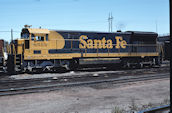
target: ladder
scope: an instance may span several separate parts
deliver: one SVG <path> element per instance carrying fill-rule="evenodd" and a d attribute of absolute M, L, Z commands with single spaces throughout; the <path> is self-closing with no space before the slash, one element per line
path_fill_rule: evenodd
<path fill-rule="evenodd" d="M 8 55 L 7 66 L 7 70 L 9 74 L 14 74 L 21 71 L 22 69 L 22 55 L 20 54 L 16 54 L 16 52 L 14 44 L 10 44 L 9 46 Z"/>
<path fill-rule="evenodd" d="M 15 71 L 19 72 L 20 71 L 21 71 L 22 58 L 21 54 L 17 54 L 15 58 Z"/>

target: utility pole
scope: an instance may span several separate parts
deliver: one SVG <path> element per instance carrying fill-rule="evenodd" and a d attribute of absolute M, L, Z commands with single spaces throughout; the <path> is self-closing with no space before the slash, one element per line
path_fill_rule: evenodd
<path fill-rule="evenodd" d="M 110 14 L 109 12 L 108 23 L 109 23 L 108 30 L 110 33 L 110 24 L 111 26 L 110 21 Z"/>
<path fill-rule="evenodd" d="M 11 41 L 13 41 L 13 29 L 11 29 Z"/>
<path fill-rule="evenodd" d="M 113 19 L 112 13 L 113 12 L 109 13 L 108 21 L 109 25 L 108 29 L 109 27 L 109 32 L 112 32 L 112 25 Z"/>
<path fill-rule="evenodd" d="M 156 21 L 155 25 L 156 23 L 156 34 L 158 31 L 157 20 Z"/>
<path fill-rule="evenodd" d="M 112 31 L 112 27 L 113 23 L 112 25 L 113 20 L 112 11 L 111 13 L 111 33 Z"/>

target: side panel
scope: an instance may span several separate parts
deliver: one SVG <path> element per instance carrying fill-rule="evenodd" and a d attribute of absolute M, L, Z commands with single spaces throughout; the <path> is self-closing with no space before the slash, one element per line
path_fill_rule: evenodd
<path fill-rule="evenodd" d="M 50 31 L 49 37 L 48 41 L 44 40 L 45 41 L 34 41 L 30 40 L 30 49 L 26 50 L 25 49 L 25 54 L 24 58 L 25 60 L 44 59 L 68 59 L 84 57 L 129 57 L 138 56 L 142 57 L 147 56 L 158 56 L 158 54 L 156 51 L 156 46 L 152 49 L 150 49 L 151 47 L 139 45 L 140 47 L 135 49 L 132 44 L 131 41 L 131 34 L 129 33 L 104 33 L 84 32 L 75 32 L 55 31 Z"/>
<path fill-rule="evenodd" d="M 68 53 L 72 54 L 75 53 L 81 53 L 81 56 L 86 57 L 108 57 L 110 56 L 115 57 L 112 55 L 109 54 L 111 53 L 122 53 L 130 51 L 130 48 L 126 45 L 130 43 L 130 36 L 129 34 L 125 34 L 107 33 L 99 33 L 81 32 L 65 32 L 59 31 L 58 33 L 62 35 L 65 39 L 65 45 L 63 49 L 59 50 L 50 50 L 49 54 Z M 125 42 L 122 47 L 120 43 L 123 41 L 125 41 Z M 120 55 L 114 55 L 117 57 Z"/>

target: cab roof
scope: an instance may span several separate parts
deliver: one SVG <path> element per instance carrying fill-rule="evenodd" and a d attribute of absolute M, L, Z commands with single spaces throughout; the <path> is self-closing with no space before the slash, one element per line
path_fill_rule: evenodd
<path fill-rule="evenodd" d="M 27 28 L 29 32 L 29 33 L 33 33 L 34 35 L 34 33 L 39 34 L 49 34 L 51 32 L 47 29 L 43 29 L 33 28 Z"/>

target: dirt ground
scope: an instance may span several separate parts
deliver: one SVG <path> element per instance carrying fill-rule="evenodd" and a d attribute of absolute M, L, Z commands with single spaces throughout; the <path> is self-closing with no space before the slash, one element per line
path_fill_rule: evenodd
<path fill-rule="evenodd" d="M 141 107 L 143 105 L 152 103 L 153 104 L 157 104 L 161 103 L 170 98 L 169 96 L 170 94 L 170 81 L 167 77 L 166 79 L 146 81 L 147 82 L 138 82 L 134 83 L 117 85 L 108 84 L 102 84 L 99 86 L 87 86 L 67 88 L 63 90 L 54 91 L 50 92 L 40 93 L 27 94 L 10 96 L 4 96 L 0 97 L 0 113 L 112 113 L 115 108 L 116 107 L 129 111 L 131 106 L 133 102 L 137 107 Z"/>

